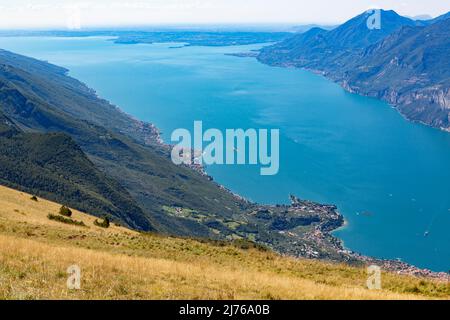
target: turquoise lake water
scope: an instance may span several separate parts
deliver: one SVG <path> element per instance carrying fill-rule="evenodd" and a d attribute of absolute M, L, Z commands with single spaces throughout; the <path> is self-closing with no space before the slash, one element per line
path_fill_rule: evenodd
<path fill-rule="evenodd" d="M 137 118 L 154 123 L 162 130 L 165 141 L 169 142 L 171 132 L 177 128 L 192 129 L 194 120 L 202 120 L 204 128 L 280 128 L 280 170 L 277 176 L 259 176 L 259 166 L 211 166 L 207 170 L 219 183 L 252 200 L 264 203 L 288 203 L 289 194 L 324 203 L 336 204 L 348 223 L 346 227 L 334 233 L 344 241 L 346 247 L 361 253 L 383 258 L 399 258 L 409 263 L 439 271 L 448 271 L 450 267 L 450 134 L 405 120 L 392 108 L 383 102 L 347 93 L 337 85 L 319 76 L 301 70 L 276 68 L 261 64 L 252 58 L 238 58 L 224 54 L 247 51 L 261 46 L 223 47 L 190 47 L 171 49 L 174 44 L 132 45 L 117 45 L 106 38 L 0 38 L 0 48 L 42 59 L 68 68 L 71 75 L 86 83 L 102 96 Z"/>

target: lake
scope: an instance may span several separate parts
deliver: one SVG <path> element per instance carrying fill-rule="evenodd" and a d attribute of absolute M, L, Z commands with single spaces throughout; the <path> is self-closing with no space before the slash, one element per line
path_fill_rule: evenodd
<path fill-rule="evenodd" d="M 248 51 L 262 45 L 226 47 L 195 47 L 171 48 L 180 44 L 124 45 L 114 44 L 111 39 L 99 37 L 81 38 L 21 37 L 15 38 L 0 38 L 0 48 L 45 60 L 69 68 L 71 76 L 77 78 L 96 90 L 100 95 L 135 117 L 153 123 L 161 129 L 165 141 L 170 142 L 170 133 L 177 128 L 192 129 L 194 120 L 202 120 L 204 128 L 275 128 L 280 129 L 280 172 L 274 176 L 260 176 L 258 166 L 211 166 L 206 170 L 218 182 L 251 200 L 264 203 L 288 203 L 289 194 L 318 202 L 336 204 L 346 219 L 347 225 L 335 233 L 349 249 L 368 255 L 384 258 L 397 258 L 415 265 L 438 271 L 449 271 L 450 265 L 450 134 L 419 124 L 408 122 L 395 110 L 384 102 L 348 93 L 337 85 L 320 76 L 301 70 L 270 67 L 259 63 L 253 58 L 240 58 L 224 54 Z"/>

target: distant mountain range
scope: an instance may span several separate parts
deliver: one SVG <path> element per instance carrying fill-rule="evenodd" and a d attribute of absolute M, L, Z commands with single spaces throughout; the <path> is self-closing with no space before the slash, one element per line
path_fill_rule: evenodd
<path fill-rule="evenodd" d="M 271 65 L 302 68 L 318 72 L 339 83 L 348 91 L 382 99 L 396 106 L 400 112 L 410 120 L 417 121 L 446 130 L 450 130 L 450 66 L 449 62 L 450 52 L 450 13 L 431 20 L 420 21 L 403 17 L 392 11 L 381 10 L 381 29 L 368 29 L 367 22 L 373 12 L 366 12 L 329 31 L 318 28 L 314 28 L 305 33 L 299 34 L 274 45 L 262 49 L 257 60 Z"/>

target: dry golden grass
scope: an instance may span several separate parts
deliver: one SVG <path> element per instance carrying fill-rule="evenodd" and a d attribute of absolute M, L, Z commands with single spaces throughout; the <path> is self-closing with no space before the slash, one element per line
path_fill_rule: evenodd
<path fill-rule="evenodd" d="M 0 299 L 403 299 L 448 298 L 450 291 L 448 284 L 384 273 L 382 278 L 383 290 L 372 291 L 365 288 L 366 270 L 343 265 L 282 257 L 273 253 L 254 250 L 242 250 L 232 246 L 222 246 L 186 239 L 181 239 L 138 233 L 121 227 L 113 226 L 106 230 L 92 225 L 95 218 L 73 210 L 73 219 L 84 222 L 88 227 L 73 226 L 47 219 L 48 213 L 57 214 L 61 205 L 40 199 L 36 202 L 29 199 L 31 195 L 0 187 Z M 69 290 L 66 285 L 68 267 L 75 264 L 81 267 L 81 290 Z"/>

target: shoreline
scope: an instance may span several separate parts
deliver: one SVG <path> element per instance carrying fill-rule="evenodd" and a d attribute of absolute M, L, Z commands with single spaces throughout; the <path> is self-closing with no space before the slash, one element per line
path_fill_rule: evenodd
<path fill-rule="evenodd" d="M 255 59 L 262 64 L 273 67 L 277 67 L 282 68 L 303 70 L 322 77 L 338 85 L 348 93 L 355 94 L 364 97 L 372 98 L 386 103 L 398 113 L 404 119 L 408 122 L 413 123 L 420 124 L 430 128 L 445 132 L 450 133 L 450 127 L 438 127 L 420 120 L 410 118 L 405 115 L 401 109 L 402 104 L 397 104 L 390 101 L 382 97 L 371 96 L 359 91 L 352 88 L 350 86 L 346 80 L 332 77 L 330 72 L 325 71 L 306 67 L 298 67 L 294 65 L 290 64 L 273 64 L 267 63 L 263 61 L 256 57 Z"/>
<path fill-rule="evenodd" d="M 340 213 L 335 205 L 329 205 L 317 203 L 307 200 L 302 201 L 294 196 L 291 196 L 292 202 L 288 207 L 295 207 L 295 201 L 298 200 L 302 202 L 316 205 L 327 208 L 332 208 L 332 211 L 338 216 L 338 220 L 342 218 L 342 223 L 338 226 L 336 226 L 329 230 L 323 230 L 320 226 L 322 234 L 318 237 L 331 237 L 335 242 L 337 251 L 347 254 L 352 258 L 357 260 L 367 265 L 374 264 L 382 268 L 383 271 L 387 271 L 399 274 L 400 275 L 407 275 L 434 279 L 440 281 L 449 281 L 449 273 L 434 271 L 424 268 L 420 268 L 408 263 L 399 260 L 378 258 L 365 255 L 354 251 L 346 247 L 343 240 L 333 234 L 336 231 L 344 229 L 349 226 L 349 221 Z M 274 205 L 255 203 L 232 191 L 225 186 L 216 182 L 213 177 L 208 174 L 201 165 L 200 169 L 196 166 L 187 166 L 191 169 L 209 178 L 223 190 L 238 199 L 255 205 L 264 208 L 271 207 Z M 166 143 L 159 137 L 159 142 L 161 147 L 171 148 L 172 146 Z M 144 121 L 136 119 L 136 121 L 145 123 Z M 158 131 L 157 127 L 150 123 L 149 124 L 153 126 Z M 322 260 L 315 258 L 308 258 L 315 260 Z M 292 257 L 303 258 L 300 256 L 294 256 Z M 321 240 L 316 238 L 316 241 Z"/>
<path fill-rule="evenodd" d="M 348 222 L 343 215 L 338 212 L 336 206 L 324 205 L 305 200 L 305 203 L 316 205 L 321 208 L 333 207 L 331 216 L 337 215 L 339 221 L 342 217 L 342 222 L 338 224 L 333 223 L 331 227 L 326 224 L 332 221 L 336 221 L 336 217 L 332 218 L 325 216 L 325 229 L 322 224 L 315 230 L 317 233 L 308 234 L 308 240 L 312 240 L 318 244 L 323 243 L 324 240 L 329 240 L 332 244 L 325 244 L 350 260 L 355 260 L 364 264 L 379 264 L 384 270 L 397 273 L 430 278 L 441 280 L 448 280 L 448 276 L 446 273 L 436 272 L 426 269 L 422 269 L 406 263 L 396 260 L 382 259 L 363 255 L 346 248 L 342 240 L 332 233 L 348 226 Z M 141 136 L 141 143 L 148 146 L 158 146 L 169 153 L 173 146 L 164 142 L 161 136 L 160 131 L 154 124 L 137 118 L 127 113 L 118 106 L 99 96 L 97 90 L 91 89 L 96 97 L 106 101 L 118 111 L 127 117 L 132 124 L 132 128 Z M 186 166 L 192 170 L 206 177 L 214 182 L 217 186 L 237 199 L 254 205 L 263 208 L 268 208 L 272 207 L 271 205 L 254 203 L 243 197 L 233 192 L 226 187 L 216 182 L 213 177 L 207 174 L 203 167 Z M 312 256 L 305 256 L 310 259 L 321 260 L 320 258 L 314 257 L 315 250 L 306 253 Z M 287 253 L 288 255 L 299 258 L 306 258 L 302 255 Z M 272 248 L 275 251 L 284 254 L 280 249 Z M 305 69 L 306 71 L 313 72 L 312 70 Z M 292 203 L 288 208 L 293 206 Z"/>

